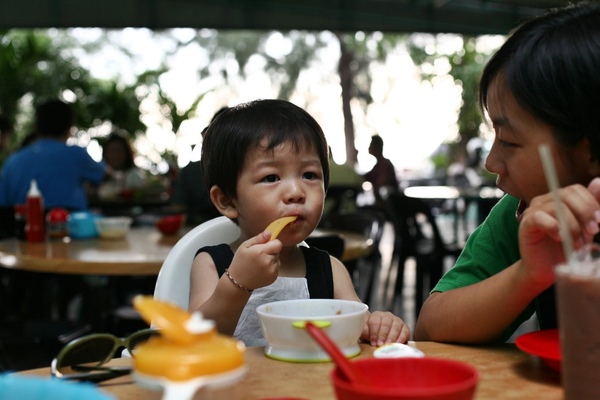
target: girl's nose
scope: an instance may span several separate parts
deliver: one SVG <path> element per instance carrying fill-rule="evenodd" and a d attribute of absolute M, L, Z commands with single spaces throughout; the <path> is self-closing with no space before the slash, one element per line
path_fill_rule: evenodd
<path fill-rule="evenodd" d="M 501 156 L 501 152 L 495 142 L 491 148 L 489 153 L 485 161 L 485 168 L 491 173 L 499 175 L 503 174 L 505 171 L 505 166 L 503 160 Z"/>

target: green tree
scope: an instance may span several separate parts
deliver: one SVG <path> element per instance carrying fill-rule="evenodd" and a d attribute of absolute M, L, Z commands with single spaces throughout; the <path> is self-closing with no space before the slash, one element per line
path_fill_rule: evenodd
<path fill-rule="evenodd" d="M 3 121 L 1 157 L 0 162 L 17 147 L 20 142 L 33 128 L 33 107 L 38 103 L 50 98 L 61 98 L 73 103 L 77 118 L 76 125 L 84 130 L 109 122 L 113 127 L 125 129 L 134 135 L 145 130 L 145 126 L 140 119 L 140 98 L 136 93 L 141 83 L 151 84 L 155 81 L 157 73 L 148 72 L 140 77 L 133 85 L 127 86 L 116 81 L 95 79 L 82 67 L 71 50 L 78 47 L 78 43 L 69 35 L 61 31 L 11 30 L 0 32 L 0 107 L 0 115 Z"/>
<path fill-rule="evenodd" d="M 347 163 L 354 165 L 357 161 L 357 151 L 354 144 L 355 134 L 354 121 L 351 104 L 354 99 L 358 100 L 366 113 L 368 105 L 372 103 L 371 90 L 372 78 L 370 68 L 373 62 L 383 62 L 394 48 L 404 40 L 404 35 L 392 34 L 384 34 L 377 32 L 366 34 L 362 32 L 352 33 L 335 34 L 340 44 L 340 57 L 338 65 L 342 95 L 342 107 L 344 119 L 344 128 Z"/>
<path fill-rule="evenodd" d="M 180 43 L 179 48 L 195 42 L 205 49 L 211 62 L 200 70 L 200 77 L 206 77 L 217 72 L 223 79 L 223 85 L 230 84 L 238 75 L 245 79 L 246 67 L 252 56 L 259 56 L 264 62 L 264 69 L 269 75 L 278 98 L 290 100 L 302 71 L 312 66 L 317 58 L 319 53 L 326 45 L 322 32 L 294 31 L 285 32 L 273 31 L 266 32 L 254 31 L 213 31 L 201 30 L 189 41 Z M 405 35 L 360 32 L 352 33 L 339 33 L 333 33 L 339 42 L 340 54 L 337 71 L 340 81 L 342 109 L 344 120 L 344 130 L 347 160 L 352 164 L 356 163 L 357 153 L 354 143 L 354 126 L 351 103 L 356 99 L 366 113 L 368 105 L 372 103 L 370 67 L 374 61 L 384 61 L 388 53 L 404 40 Z M 284 54 L 275 55 L 269 52 L 267 42 L 274 36 L 281 36 L 288 44 L 289 51 Z M 233 76 L 231 65 L 224 61 L 234 61 L 237 67 Z"/>
<path fill-rule="evenodd" d="M 86 85 L 86 81 L 89 77 L 88 73 L 77 65 L 76 61 L 62 53 L 62 47 L 54 43 L 51 36 L 39 31 L 10 30 L 0 32 L 0 109 L 0 115 L 5 122 L 5 127 L 2 132 L 2 144 L 10 151 L 20 139 L 26 135 L 31 128 L 30 123 L 30 118 L 17 118 L 31 112 L 31 106 L 36 100 L 46 98 L 59 96 L 62 91 L 69 90 L 75 93 Z"/>
<path fill-rule="evenodd" d="M 447 62 L 450 67 L 448 73 L 461 87 L 461 105 L 457 121 L 458 127 L 457 137 L 449 143 L 450 154 L 447 155 L 447 163 L 464 159 L 466 155 L 466 144 L 473 138 L 482 136 L 480 128 L 483 122 L 483 117 L 478 109 L 477 95 L 479 80 L 484 67 L 496 47 L 481 45 L 487 38 L 469 36 L 451 35 L 432 35 L 420 34 L 418 40 L 414 35 L 409 42 L 409 51 L 414 62 L 420 68 L 422 79 L 431 81 L 435 76 L 432 72 L 434 63 L 441 61 Z M 451 51 L 444 51 L 440 42 L 448 42 L 448 36 L 459 39 L 462 44 L 458 49 Z"/>

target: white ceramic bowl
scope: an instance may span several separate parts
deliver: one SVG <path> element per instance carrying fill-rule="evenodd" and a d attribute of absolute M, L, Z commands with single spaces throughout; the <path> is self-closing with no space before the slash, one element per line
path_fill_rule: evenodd
<path fill-rule="evenodd" d="M 353 301 L 329 299 L 305 299 L 301 300 L 288 300 L 263 304 L 257 308 L 263 334 L 267 342 L 264 353 L 270 358 L 287 361 L 298 362 L 326 362 L 332 359 L 309 334 L 303 326 L 306 321 L 313 321 L 324 330 L 348 358 L 356 356 L 360 353 L 360 347 L 358 341 L 367 317 L 368 305 Z"/>
<path fill-rule="evenodd" d="M 115 240 L 122 239 L 126 236 L 129 230 L 133 220 L 131 217 L 122 216 L 124 217 L 109 217 L 99 218 L 95 220 L 96 228 L 100 237 L 104 239 L 111 239 Z"/>

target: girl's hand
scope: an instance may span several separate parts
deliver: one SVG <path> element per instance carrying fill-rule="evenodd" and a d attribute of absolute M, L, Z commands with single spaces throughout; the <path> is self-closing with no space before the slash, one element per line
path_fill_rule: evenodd
<path fill-rule="evenodd" d="M 373 346 L 380 346 L 384 344 L 393 342 L 406 343 L 410 337 L 410 330 L 404 321 L 390 312 L 376 311 L 369 315 L 360 338 L 368 342 Z"/>
<path fill-rule="evenodd" d="M 523 271 L 528 279 L 544 288 L 550 286 L 554 281 L 553 266 L 566 261 L 562 245 L 560 222 L 558 218 L 557 207 L 550 193 L 537 197 L 533 199 L 524 213 L 519 226 L 519 244 Z M 581 185 L 572 185 L 559 189 L 559 195 L 564 205 L 563 209 L 575 249 L 579 248 L 585 244 L 590 243 L 599 231 L 600 215 L 600 178 L 595 178 L 587 188 Z"/>
<path fill-rule="evenodd" d="M 248 289 L 255 289 L 272 284 L 276 279 L 278 275 L 280 264 L 280 260 L 279 255 L 282 249 L 282 242 L 276 239 L 269 242 L 271 235 L 267 230 L 258 235 L 241 243 L 237 249 L 229 269 L 230 274 L 234 277 L 239 284 Z"/>

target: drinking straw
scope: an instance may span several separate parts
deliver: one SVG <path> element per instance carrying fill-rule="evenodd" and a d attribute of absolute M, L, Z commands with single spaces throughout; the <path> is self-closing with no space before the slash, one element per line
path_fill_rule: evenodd
<path fill-rule="evenodd" d="M 552 196 L 557 208 L 557 214 L 560 226 L 560 230 L 564 255 L 567 263 L 573 251 L 573 241 L 568 226 L 563 203 L 558 193 L 559 187 L 558 179 L 555 167 L 549 147 L 547 144 L 542 144 L 538 148 L 543 166 L 546 180 Z"/>

